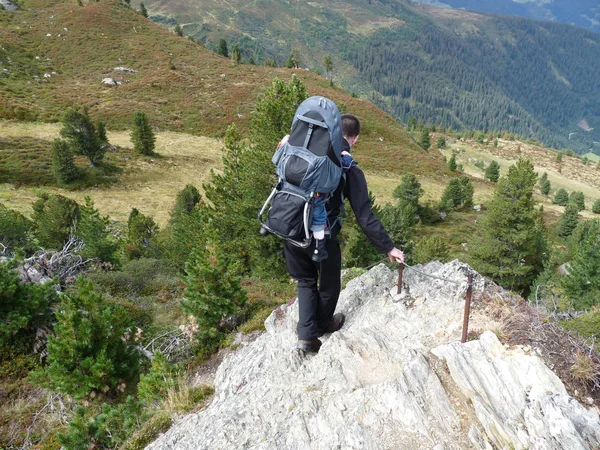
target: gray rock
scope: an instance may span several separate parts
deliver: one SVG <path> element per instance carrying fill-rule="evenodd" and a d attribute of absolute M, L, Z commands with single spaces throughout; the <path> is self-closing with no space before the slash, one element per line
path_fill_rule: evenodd
<path fill-rule="evenodd" d="M 102 80 L 102 84 L 109 86 L 116 86 L 117 84 L 117 82 L 112 78 L 103 78 Z"/>
<path fill-rule="evenodd" d="M 595 445 L 600 434 L 600 424 L 596 413 L 588 411 L 569 396 L 556 376 L 535 356 L 526 355 L 519 351 L 505 351 L 493 334 L 483 333 L 482 340 L 459 344 L 468 272 L 474 275 L 473 288 L 476 293 L 486 289 L 487 281 L 458 260 L 445 264 L 434 262 L 404 269 L 404 281 L 409 288 L 411 302 L 397 297 L 396 274 L 382 265 L 349 282 L 339 299 L 338 310 L 346 314 L 347 320 L 341 331 L 324 337 L 320 353 L 305 358 L 295 351 L 298 306 L 296 302 L 277 308 L 265 322 L 266 333 L 225 357 L 216 373 L 214 399 L 204 410 L 183 417 L 167 432 L 150 445 L 148 449 L 315 449 L 419 449 L 510 448 L 576 448 L 585 438 Z M 447 362 L 449 374 L 440 366 L 445 363 L 440 358 Z"/>
<path fill-rule="evenodd" d="M 119 71 L 120 71 L 128 73 L 138 73 L 138 71 L 136 70 L 121 66 L 117 67 L 116 67 L 112 70 Z"/>

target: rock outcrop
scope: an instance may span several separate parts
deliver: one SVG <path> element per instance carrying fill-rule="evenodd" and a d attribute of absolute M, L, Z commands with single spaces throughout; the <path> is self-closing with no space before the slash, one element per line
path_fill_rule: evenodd
<path fill-rule="evenodd" d="M 403 277 L 411 295 L 396 295 L 395 274 L 382 265 L 350 282 L 340 297 L 338 309 L 348 315 L 344 329 L 323 339 L 323 346 L 317 355 L 302 358 L 295 350 L 298 304 L 278 308 L 265 322 L 267 332 L 226 358 L 217 371 L 214 400 L 202 411 L 184 417 L 148 448 L 153 450 L 164 449 L 436 449 L 493 448 L 578 449 L 593 448 L 600 445 L 600 422 L 597 410 L 584 408 L 567 393 L 562 383 L 538 356 L 503 346 L 493 332 L 485 332 L 476 340 L 460 344 L 467 266 L 456 261 L 444 265 L 436 262 L 415 268 L 425 273 L 457 282 L 449 283 L 406 268 Z M 486 281 L 475 273 L 474 290 L 479 293 L 486 288 Z"/>

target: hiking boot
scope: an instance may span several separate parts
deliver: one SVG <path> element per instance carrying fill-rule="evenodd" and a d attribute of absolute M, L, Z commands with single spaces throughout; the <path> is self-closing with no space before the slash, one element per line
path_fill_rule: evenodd
<path fill-rule="evenodd" d="M 326 249 L 326 243 L 325 239 L 315 239 L 315 246 L 312 257 L 312 260 L 316 262 L 320 262 L 328 258 L 328 253 Z"/>
<path fill-rule="evenodd" d="M 296 349 L 304 352 L 305 353 L 318 353 L 319 350 L 322 344 L 322 343 L 319 339 L 315 339 L 313 340 L 298 340 L 297 344 Z"/>
<path fill-rule="evenodd" d="M 345 315 L 342 313 L 336 313 L 332 318 L 328 325 L 325 329 L 321 334 L 321 336 L 328 333 L 333 333 L 341 329 L 343 326 L 345 322 Z"/>

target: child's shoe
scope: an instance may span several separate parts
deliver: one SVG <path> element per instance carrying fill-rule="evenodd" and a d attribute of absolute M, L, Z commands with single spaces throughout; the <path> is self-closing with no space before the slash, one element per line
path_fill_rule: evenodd
<path fill-rule="evenodd" d="M 320 262 L 328 258 L 328 253 L 326 249 L 326 243 L 325 239 L 315 239 L 315 246 L 314 251 L 312 256 L 312 260 L 316 262 Z"/>

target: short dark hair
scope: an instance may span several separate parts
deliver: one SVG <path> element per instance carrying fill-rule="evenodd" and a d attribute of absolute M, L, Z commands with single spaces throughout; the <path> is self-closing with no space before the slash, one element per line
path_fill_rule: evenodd
<path fill-rule="evenodd" d="M 360 133 L 360 123 L 359 119 L 355 116 L 351 114 L 345 114 L 341 116 L 342 120 L 342 124 L 343 132 L 344 136 L 351 138 L 358 136 Z"/>

